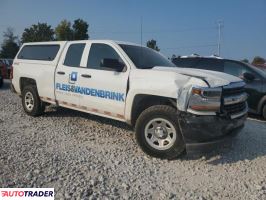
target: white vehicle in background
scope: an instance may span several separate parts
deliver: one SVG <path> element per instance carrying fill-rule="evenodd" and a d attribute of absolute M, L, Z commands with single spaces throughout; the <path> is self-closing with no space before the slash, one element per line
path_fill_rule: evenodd
<path fill-rule="evenodd" d="M 136 139 L 143 151 L 152 156 L 170 159 L 178 156 L 184 152 L 189 145 L 218 142 L 235 134 L 244 126 L 247 111 L 246 100 L 247 96 L 243 90 L 244 84 L 242 80 L 236 77 L 222 73 L 204 70 L 190 69 L 178 69 L 162 55 L 148 48 L 129 43 L 104 40 L 87 40 L 89 41 L 53 42 L 27 43 L 22 46 L 13 63 L 12 82 L 12 89 L 22 97 L 22 104 L 26 113 L 32 116 L 43 115 L 46 105 L 52 104 L 125 122 L 136 128 Z M 244 104 L 244 107 L 238 107 L 239 103 Z"/>

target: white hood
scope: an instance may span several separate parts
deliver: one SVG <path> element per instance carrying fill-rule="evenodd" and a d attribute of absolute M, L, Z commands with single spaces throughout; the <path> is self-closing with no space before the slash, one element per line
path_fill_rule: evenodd
<path fill-rule="evenodd" d="M 239 78 L 225 73 L 208 70 L 196 69 L 192 68 L 188 68 L 168 67 L 163 67 L 157 66 L 159 67 L 154 67 L 153 70 L 164 71 L 170 71 L 185 75 L 197 78 L 203 79 L 209 83 L 210 87 L 217 87 L 227 85 L 234 82 L 238 82 L 243 81 Z"/>

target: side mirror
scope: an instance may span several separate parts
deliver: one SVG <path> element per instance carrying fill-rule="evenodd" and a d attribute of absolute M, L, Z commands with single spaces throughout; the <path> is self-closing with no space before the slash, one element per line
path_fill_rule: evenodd
<path fill-rule="evenodd" d="M 243 78 L 248 81 L 252 81 L 256 78 L 255 77 L 252 73 L 246 72 L 244 73 L 243 74 Z"/>
<path fill-rule="evenodd" d="M 112 71 L 121 72 L 124 70 L 125 66 L 125 64 L 120 62 L 119 61 L 118 59 L 114 59 L 106 58 L 107 59 L 102 59 L 101 64 L 102 67 L 108 68 L 114 70 Z"/>

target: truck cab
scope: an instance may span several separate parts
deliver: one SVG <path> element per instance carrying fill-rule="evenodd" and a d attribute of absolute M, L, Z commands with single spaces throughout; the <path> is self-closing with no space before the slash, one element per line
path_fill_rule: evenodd
<path fill-rule="evenodd" d="M 85 41 L 27 43 L 22 46 L 13 63 L 13 73 L 12 86 L 13 90 L 22 97 L 22 104 L 26 113 L 32 116 L 37 116 L 43 114 L 47 104 L 52 104 L 125 122 L 133 126 L 136 132 L 136 139 L 143 151 L 152 156 L 163 158 L 173 158 L 183 153 L 190 144 L 203 143 L 217 141 L 232 135 L 243 128 L 247 111 L 246 94 L 243 89 L 245 84 L 241 79 L 224 73 L 204 70 L 179 69 L 161 54 L 151 49 L 131 43 L 106 40 L 83 40 Z"/>

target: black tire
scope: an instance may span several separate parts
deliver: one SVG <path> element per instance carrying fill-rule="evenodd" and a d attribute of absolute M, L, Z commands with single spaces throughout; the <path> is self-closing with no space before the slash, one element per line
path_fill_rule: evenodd
<path fill-rule="evenodd" d="M 3 85 L 3 79 L 0 79 L 0 89 Z"/>
<path fill-rule="evenodd" d="M 264 104 L 262 111 L 262 115 L 265 120 L 266 120 L 266 104 Z"/>
<path fill-rule="evenodd" d="M 163 159 L 171 159 L 176 158 L 184 153 L 185 149 L 185 144 L 180 130 L 177 113 L 176 109 L 173 108 L 169 106 L 163 105 L 156 105 L 148 108 L 141 113 L 136 122 L 136 127 L 135 125 L 136 133 L 136 138 L 137 142 L 143 151 L 147 154 L 153 157 L 155 157 Z M 175 141 L 173 140 L 172 146 L 169 146 L 169 148 L 161 150 L 155 148 L 150 145 L 147 141 L 145 134 L 145 127 L 153 120 L 157 119 L 158 118 L 164 119 L 170 122 L 173 126 L 176 132 L 176 137 Z"/>
<path fill-rule="evenodd" d="M 45 104 L 40 100 L 37 90 L 36 86 L 32 85 L 29 85 L 24 88 L 22 92 L 22 103 L 24 110 L 28 115 L 33 116 L 38 116 L 44 113 L 45 108 Z M 25 98 L 27 94 L 31 94 L 33 98 L 32 109 L 29 109 L 26 104 Z"/>

